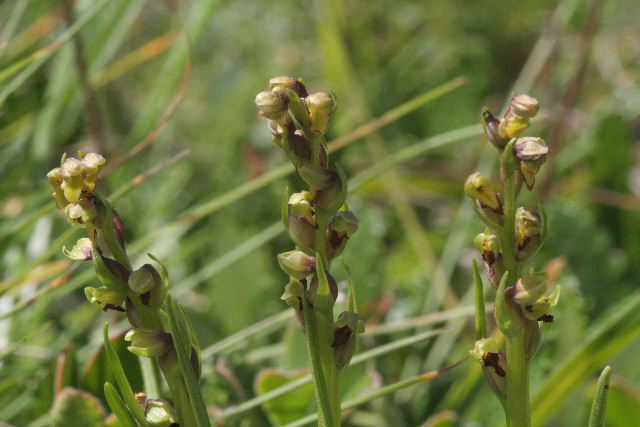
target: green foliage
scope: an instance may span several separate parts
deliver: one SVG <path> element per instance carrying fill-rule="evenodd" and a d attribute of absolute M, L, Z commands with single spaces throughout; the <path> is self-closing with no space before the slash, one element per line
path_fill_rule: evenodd
<path fill-rule="evenodd" d="M 349 401 L 365 394 L 356 382 L 386 386 L 460 359 L 473 347 L 471 240 L 478 227 L 463 199 L 461 183 L 475 169 L 497 178 L 475 125 L 485 104 L 495 111 L 511 91 L 532 93 L 547 108 L 531 128 L 545 131 L 552 155 L 525 206 L 531 210 L 541 200 L 549 215 L 549 235 L 538 265 L 562 255 L 568 260 L 558 279 L 564 290 L 554 323 L 543 329 L 544 342 L 532 366 L 532 393 L 544 394 L 537 418 L 561 425 L 584 425 L 593 393 L 589 386 L 606 363 L 614 366 L 607 415 L 608 426 L 636 425 L 638 368 L 637 315 L 612 323 L 609 312 L 623 310 L 637 288 L 639 247 L 637 132 L 638 86 L 633 80 L 638 51 L 636 32 L 640 11 L 632 0 L 610 0 L 597 16 L 594 35 L 584 29 L 593 3 L 573 0 L 512 2 L 324 0 L 313 3 L 198 0 L 178 2 L 127 1 L 76 1 L 71 25 L 63 17 L 61 0 L 0 1 L 0 421 L 16 425 L 47 425 L 56 402 L 55 362 L 69 344 L 75 346 L 75 366 L 67 370 L 63 384 L 93 395 L 108 409 L 103 383 L 118 385 L 107 361 L 100 331 L 106 315 L 86 302 L 82 287 L 99 287 L 91 266 L 70 263 L 60 252 L 80 238 L 54 210 L 44 174 L 58 163 L 63 152 L 96 151 L 115 161 L 155 131 L 150 145 L 109 173 L 102 182 L 100 192 L 118 198 L 117 209 L 127 224 L 128 250 L 135 269 L 147 262 L 148 251 L 166 262 L 172 278 L 171 291 L 184 308 L 204 349 L 242 331 L 233 342 L 204 357 L 201 383 L 211 414 L 225 413 L 259 396 L 253 385 L 262 368 L 297 368 L 308 365 L 304 347 L 291 338 L 302 335 L 291 316 L 252 330 L 261 321 L 288 308 L 279 299 L 286 281 L 274 256 L 291 248 L 277 218 L 283 187 L 301 188 L 255 114 L 252 99 L 271 75 L 305 76 L 311 89 L 333 88 L 339 104 L 326 140 L 345 136 L 363 124 L 461 75 L 467 82 L 376 127 L 372 125 L 332 154 L 354 181 L 348 203 L 361 221 L 344 254 L 357 287 L 360 310 L 370 332 L 360 341 L 363 353 L 420 333 L 434 322 L 451 328 L 432 342 L 419 341 L 368 359 L 345 370 L 345 398 Z M 353 408 L 348 422 L 353 425 L 439 425 L 440 419 L 488 426 L 502 422 L 498 402 L 468 366 L 460 366 L 434 382 L 391 393 Z M 112 342 L 134 393 L 144 389 L 139 362 L 120 339 Z M 269 423 L 261 411 L 238 411 L 228 423 L 249 426 Z M 107 314 L 114 335 L 125 331 L 119 313 Z M 337 263 L 334 276 L 339 283 L 346 277 Z M 557 375 L 569 366 L 577 367 L 561 381 Z M 78 39 L 86 66 L 77 63 Z M 588 47 L 586 63 L 581 60 L 581 46 Z M 585 80 L 573 90 L 581 72 Z"/>
<path fill-rule="evenodd" d="M 85 425 L 89 427 L 102 427 L 104 419 L 106 415 L 105 409 L 97 398 L 89 393 L 69 387 L 65 387 L 56 396 L 51 412 L 51 423 L 52 427 L 60 427 L 73 425 L 77 424 L 79 420 Z"/>

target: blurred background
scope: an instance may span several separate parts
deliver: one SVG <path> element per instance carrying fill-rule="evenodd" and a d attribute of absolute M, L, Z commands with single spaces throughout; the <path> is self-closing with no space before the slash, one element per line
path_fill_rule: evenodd
<path fill-rule="evenodd" d="M 608 426 L 640 425 L 640 295 L 637 288 L 640 269 L 640 9 L 634 0 L 429 1 L 383 0 L 250 1 L 190 0 L 4 0 L 0 6 L 0 420 L 15 425 L 47 425 L 55 393 L 53 378 L 59 354 L 75 354 L 79 387 L 100 397 L 105 373 L 97 362 L 102 323 L 109 319 L 113 332 L 126 329 L 118 314 L 106 313 L 87 303 L 82 287 L 97 284 L 90 265 L 71 264 L 60 251 L 80 237 L 54 209 L 45 175 L 66 152 L 98 151 L 114 166 L 101 184 L 102 193 L 119 197 L 115 204 L 126 226 L 130 253 L 143 265 L 149 252 L 164 260 L 171 274 L 173 291 L 187 307 L 205 352 L 205 395 L 213 414 L 259 395 L 264 367 L 291 370 L 308 366 L 302 335 L 280 298 L 286 279 L 274 256 L 292 247 L 278 220 L 284 186 L 297 189 L 303 184 L 281 167 L 287 162 L 256 112 L 253 99 L 275 75 L 302 76 L 310 90 L 332 90 L 340 102 L 328 139 L 341 138 L 334 156 L 352 180 L 349 204 L 361 222 L 345 253 L 368 330 L 361 344 L 362 351 L 440 326 L 451 328 L 436 339 L 406 347 L 352 368 L 344 390 L 350 396 L 458 361 L 473 345 L 471 260 L 480 258 L 470 242 L 482 228 L 464 196 L 461 184 L 476 169 L 495 177 L 496 153 L 478 129 L 481 108 L 486 105 L 497 114 L 515 91 L 537 97 L 542 113 L 526 134 L 544 137 L 553 152 L 524 203 L 529 209 L 542 202 L 550 218 L 550 236 L 536 264 L 553 266 L 563 293 L 552 324 L 543 326 L 543 344 L 531 368 L 535 425 L 584 426 L 597 374 L 607 362 L 615 367 Z M 431 383 L 403 390 L 359 407 L 348 419 L 347 425 L 499 425 L 503 420 L 499 404 L 484 382 L 478 367 L 468 362 Z M 228 425 L 281 425 L 310 412 L 311 389 L 301 389 L 297 395 L 219 421 Z M 260 333 L 232 335 L 266 318 Z M 345 270 L 336 262 L 336 278 L 345 280 Z"/>

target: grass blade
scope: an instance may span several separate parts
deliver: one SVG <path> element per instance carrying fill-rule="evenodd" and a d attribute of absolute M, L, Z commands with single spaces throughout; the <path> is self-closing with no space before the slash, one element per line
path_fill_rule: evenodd
<path fill-rule="evenodd" d="M 596 394 L 595 394 L 589 418 L 588 427 L 605 427 L 605 418 L 606 414 L 608 393 L 612 370 L 610 366 L 606 366 L 603 370 L 599 378 L 597 386 Z"/>

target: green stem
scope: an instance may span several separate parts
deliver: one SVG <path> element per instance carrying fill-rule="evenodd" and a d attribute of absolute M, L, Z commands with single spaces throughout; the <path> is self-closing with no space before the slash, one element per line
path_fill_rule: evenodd
<path fill-rule="evenodd" d="M 508 423 L 510 427 L 530 427 L 530 417 L 529 390 L 528 363 L 525 357 L 525 349 L 524 332 L 522 329 L 519 333 L 506 339 L 506 349 L 508 366 L 508 370 L 506 380 L 506 414 Z"/>
<path fill-rule="evenodd" d="M 321 354 L 319 346 L 320 343 L 316 315 L 313 315 L 309 302 L 305 296 L 303 299 L 303 314 L 305 322 L 308 351 L 310 356 L 316 397 L 318 406 L 319 420 L 320 427 L 334 427 L 333 411 L 326 377 L 320 355 Z"/>
<path fill-rule="evenodd" d="M 505 302 L 506 315 L 510 318 L 512 325 L 508 331 L 504 331 L 506 340 L 506 354 L 508 366 L 506 381 L 506 417 L 509 427 L 530 427 L 530 410 L 528 365 L 525 352 L 525 338 L 521 315 L 518 309 L 511 300 Z M 504 214 L 504 228 L 501 234 L 501 244 L 505 269 L 508 273 L 507 282 L 503 289 L 516 283 L 519 273 L 519 267 L 516 257 L 516 207 L 517 189 L 515 161 L 512 154 L 514 139 L 505 148 L 501 159 L 501 163 L 504 180 L 503 184 Z M 497 296 L 504 299 L 503 293 Z"/>

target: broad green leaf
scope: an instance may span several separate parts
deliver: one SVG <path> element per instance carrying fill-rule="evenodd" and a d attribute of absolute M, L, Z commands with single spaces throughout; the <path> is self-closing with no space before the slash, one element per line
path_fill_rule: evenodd
<path fill-rule="evenodd" d="M 98 399 L 90 393 L 69 387 L 64 387 L 56 396 L 51 412 L 51 425 L 54 427 L 82 426 L 89 427 L 102 427 L 104 418 L 106 414 L 104 408 Z"/>
<path fill-rule="evenodd" d="M 302 417 L 308 413 L 314 406 L 315 399 L 313 386 L 309 383 L 299 388 L 293 393 L 281 396 L 264 403 L 262 406 L 273 425 L 283 425 Z M 268 369 L 261 372 L 257 377 L 255 387 L 258 395 L 262 395 L 276 389 L 297 379 L 309 375 L 307 370 L 286 371 L 278 369 Z"/>
<path fill-rule="evenodd" d="M 614 376 L 609 389 L 608 406 L 606 418 L 608 427 L 617 427 L 640 426 L 640 392 L 637 386 L 618 377 Z"/>

